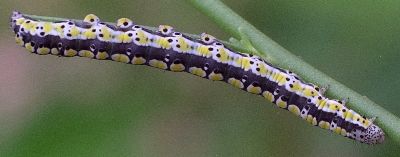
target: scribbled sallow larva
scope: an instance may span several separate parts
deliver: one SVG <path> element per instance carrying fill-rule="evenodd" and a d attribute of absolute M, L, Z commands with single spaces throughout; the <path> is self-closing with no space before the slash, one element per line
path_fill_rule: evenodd
<path fill-rule="evenodd" d="M 363 143 L 372 144 L 382 143 L 384 139 L 384 133 L 377 125 L 373 124 L 373 119 L 369 119 L 346 107 L 344 101 L 339 101 L 323 97 L 323 90 L 312 84 L 304 82 L 294 73 L 273 66 L 257 56 L 236 52 L 226 47 L 211 35 L 203 33 L 199 39 L 194 39 L 176 31 L 171 26 L 160 25 L 158 31 L 149 30 L 134 24 L 129 18 L 122 18 L 118 20 L 116 25 L 107 24 L 100 21 L 98 17 L 92 14 L 87 15 L 82 22 L 73 20 L 54 22 L 39 21 L 25 16 L 18 12 L 13 12 L 11 19 L 11 26 L 16 35 L 15 39 L 17 44 L 26 48 L 29 52 L 42 55 L 50 54 L 67 57 L 79 56 L 103 60 L 111 60 L 130 64 L 145 65 L 176 72 L 186 72 L 215 81 L 223 81 L 248 92 L 263 96 L 266 100 L 275 104 L 280 108 L 288 110 L 311 124 Z"/>

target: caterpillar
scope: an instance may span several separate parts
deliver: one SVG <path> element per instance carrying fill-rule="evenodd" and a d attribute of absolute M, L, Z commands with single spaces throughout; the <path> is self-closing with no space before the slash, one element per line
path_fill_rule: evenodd
<path fill-rule="evenodd" d="M 199 38 L 193 38 L 176 31 L 169 25 L 160 25 L 157 30 L 151 30 L 135 24 L 129 18 L 119 18 L 115 24 L 104 23 L 94 14 L 87 15 L 83 21 L 69 20 L 54 22 L 36 20 L 14 10 L 10 19 L 11 28 L 15 34 L 16 44 L 26 48 L 29 52 L 41 55 L 49 54 L 66 57 L 81 56 L 101 60 L 111 60 L 124 63 L 138 65 L 145 65 L 175 72 L 187 72 L 197 76 L 215 81 L 223 81 L 245 91 L 264 97 L 268 101 L 274 103 L 278 107 L 289 111 L 313 125 L 366 144 L 378 144 L 383 142 L 385 137 L 383 130 L 373 123 L 374 118 L 368 118 L 347 107 L 343 101 L 328 98 L 324 96 L 324 89 L 313 84 L 307 83 L 294 73 L 274 66 L 256 55 L 241 53 L 228 48 L 212 35 L 202 33 Z"/>

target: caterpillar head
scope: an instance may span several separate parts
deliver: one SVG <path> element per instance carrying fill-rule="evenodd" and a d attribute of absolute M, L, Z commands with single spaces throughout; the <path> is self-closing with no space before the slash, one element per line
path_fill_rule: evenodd
<path fill-rule="evenodd" d="M 385 135 L 382 129 L 377 126 L 374 124 L 372 124 L 366 129 L 365 134 L 366 136 L 362 139 L 364 143 L 371 144 L 378 144 L 383 143 L 384 139 L 385 139 Z"/>
<path fill-rule="evenodd" d="M 353 138 L 363 143 L 370 144 L 370 145 L 383 143 L 384 139 L 385 139 L 385 135 L 382 129 L 375 125 L 376 124 L 372 124 L 367 128 L 362 130 L 362 131 L 358 129 L 352 132 L 351 138 Z"/>

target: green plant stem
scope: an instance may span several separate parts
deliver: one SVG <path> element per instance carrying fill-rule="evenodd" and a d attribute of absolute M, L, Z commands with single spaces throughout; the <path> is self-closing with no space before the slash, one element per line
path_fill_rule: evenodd
<path fill-rule="evenodd" d="M 382 127 L 386 134 L 400 146 L 400 119 L 391 113 L 375 103 L 366 97 L 361 95 L 323 73 L 289 52 L 257 29 L 221 2 L 218 0 L 189 0 L 191 4 L 215 21 L 221 28 L 229 33 L 237 39 L 241 39 L 241 36 L 246 35 L 246 36 L 253 46 L 261 55 L 266 56 L 268 61 L 275 65 L 289 69 L 295 72 L 306 80 L 322 85 L 329 85 L 328 95 L 338 98 L 350 98 L 350 103 L 347 105 L 360 112 L 371 117 L 377 117 L 376 123 Z"/>

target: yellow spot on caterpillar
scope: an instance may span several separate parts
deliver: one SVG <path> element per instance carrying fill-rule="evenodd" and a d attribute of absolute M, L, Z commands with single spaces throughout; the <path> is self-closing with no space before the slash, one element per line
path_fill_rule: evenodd
<path fill-rule="evenodd" d="M 43 48 L 38 48 L 37 50 L 37 54 L 44 55 L 46 55 L 50 53 L 50 49 L 45 47 L 41 47 Z"/>
<path fill-rule="evenodd" d="M 243 84 L 240 80 L 233 78 L 229 78 L 228 81 L 228 83 L 233 85 L 233 86 L 241 89 L 245 87 L 244 86 Z"/>
<path fill-rule="evenodd" d="M 358 114 L 356 112 L 353 116 L 352 120 L 353 122 L 357 122 L 361 121 L 362 117 Z"/>
<path fill-rule="evenodd" d="M 170 65 L 170 67 L 171 71 L 176 72 L 180 72 L 184 70 L 185 70 L 185 66 L 182 64 L 174 64 L 174 63 Z"/>
<path fill-rule="evenodd" d="M 270 77 L 270 78 L 273 82 L 277 82 L 276 78 L 277 70 L 272 70 Z"/>
<path fill-rule="evenodd" d="M 72 49 L 68 49 L 70 50 L 64 50 L 64 56 L 68 57 L 72 57 L 76 55 L 77 55 L 77 51 Z"/>
<path fill-rule="evenodd" d="M 347 135 L 347 131 L 345 129 L 341 129 L 341 134 L 342 136 L 346 136 Z"/>
<path fill-rule="evenodd" d="M 276 101 L 276 105 L 281 108 L 286 108 L 287 107 L 287 103 L 280 98 Z"/>
<path fill-rule="evenodd" d="M 94 32 L 92 31 L 96 29 L 92 28 L 90 29 L 85 29 L 83 33 L 82 32 L 83 36 L 83 39 L 95 39 L 96 37 L 96 32 Z"/>
<path fill-rule="evenodd" d="M 242 57 L 241 62 L 241 68 L 245 70 L 246 71 L 248 71 L 249 70 L 251 66 L 250 62 L 251 58 L 246 57 Z"/>
<path fill-rule="evenodd" d="M 139 65 L 143 64 L 147 61 L 142 57 L 134 57 L 131 62 L 132 64 Z"/>
<path fill-rule="evenodd" d="M 334 101 L 331 101 L 331 104 L 329 106 L 329 111 L 335 113 L 338 111 L 340 111 L 342 109 L 343 105 L 338 103 Z"/>
<path fill-rule="evenodd" d="M 206 33 L 202 33 L 201 35 L 201 39 L 204 43 L 209 44 L 213 43 L 216 39 L 216 38 L 211 35 L 210 35 Z"/>
<path fill-rule="evenodd" d="M 94 53 L 90 51 L 86 50 L 80 50 L 79 52 L 79 56 L 84 57 L 90 58 L 94 58 Z"/>
<path fill-rule="evenodd" d="M 90 24 L 94 24 L 98 22 L 99 22 L 100 19 L 95 15 L 93 14 L 89 14 L 85 16 L 84 21 L 85 22 L 92 23 Z"/>
<path fill-rule="evenodd" d="M 46 34 L 50 33 L 53 29 L 53 27 L 52 23 L 48 22 L 45 22 L 43 25 L 43 29 Z"/>
<path fill-rule="evenodd" d="M 31 21 L 29 22 L 31 23 L 25 23 L 28 22 L 28 21 L 29 20 L 25 21 L 26 22 L 22 24 L 22 26 L 25 30 L 29 31 L 29 32 L 31 35 L 35 35 L 36 33 L 36 28 L 37 22 Z"/>
<path fill-rule="evenodd" d="M 257 72 L 259 72 L 261 76 L 266 76 L 267 72 L 268 69 L 266 68 L 264 63 L 259 63 L 258 67 L 259 69 L 259 71 Z"/>
<path fill-rule="evenodd" d="M 369 127 L 371 125 L 371 121 L 367 119 L 366 118 L 363 124 L 362 122 L 362 126 L 365 128 Z"/>
<path fill-rule="evenodd" d="M 261 92 L 261 88 L 260 87 L 256 87 L 251 84 L 251 86 L 250 84 L 247 88 L 247 91 L 254 94 L 260 94 Z"/>
<path fill-rule="evenodd" d="M 231 53 L 233 54 L 229 54 L 229 58 L 227 59 L 229 59 L 228 63 L 236 67 L 241 67 L 242 58 L 243 57 L 237 54 Z"/>
<path fill-rule="evenodd" d="M 219 55 L 218 54 L 219 58 L 218 56 L 220 62 L 225 63 L 229 62 L 228 61 L 228 56 L 229 58 L 227 50 L 223 47 L 222 47 L 218 49 Z"/>
<path fill-rule="evenodd" d="M 56 29 L 55 28 L 56 32 L 60 35 L 60 38 L 64 38 L 63 31 L 64 33 L 64 28 L 66 24 L 64 23 L 56 23 L 54 24 Z"/>
<path fill-rule="evenodd" d="M 287 82 L 286 77 L 287 77 L 284 73 L 280 72 L 278 72 L 275 76 L 275 78 L 279 86 L 281 86 Z"/>
<path fill-rule="evenodd" d="M 318 125 L 320 127 L 324 129 L 330 129 L 330 124 L 328 122 L 324 121 L 320 121 Z"/>
<path fill-rule="evenodd" d="M 274 97 L 272 93 L 268 91 L 264 91 L 262 95 L 264 95 L 262 96 L 270 102 L 273 102 L 274 101 Z"/>
<path fill-rule="evenodd" d="M 288 110 L 298 116 L 300 115 L 300 110 L 297 106 L 292 104 L 293 105 L 289 105 L 288 108 Z"/>
<path fill-rule="evenodd" d="M 207 58 L 211 56 L 212 54 L 211 50 L 210 52 L 209 50 L 209 46 L 204 45 L 200 45 L 197 47 L 197 51 L 198 55 L 205 57 L 207 57 Z"/>
<path fill-rule="evenodd" d="M 316 126 L 318 123 L 316 117 L 314 117 L 312 121 L 312 125 Z"/>
<path fill-rule="evenodd" d="M 166 25 L 161 25 L 158 27 L 158 31 L 165 35 L 166 35 L 170 34 L 173 30 L 173 27 Z"/>
<path fill-rule="evenodd" d="M 190 50 L 190 46 L 186 40 L 182 37 L 179 37 L 178 40 L 178 44 L 180 45 L 179 48 L 181 52 L 185 53 L 189 51 Z"/>
<path fill-rule="evenodd" d="M 345 118 L 346 121 L 351 121 L 354 114 L 354 111 L 350 110 L 349 109 L 347 113 L 346 111 Z"/>
<path fill-rule="evenodd" d="M 16 25 L 21 25 L 24 21 L 25 23 L 25 18 L 18 18 L 16 21 Z"/>
<path fill-rule="evenodd" d="M 359 125 L 363 127 L 364 128 L 366 128 L 370 125 L 366 125 L 366 124 L 368 120 L 363 118 L 362 116 L 357 113 L 355 113 L 352 120 L 353 122 L 354 123 Z"/>
<path fill-rule="evenodd" d="M 132 36 L 133 33 L 131 32 L 121 32 L 118 36 L 117 34 L 116 41 L 119 43 L 131 43 L 133 39 Z"/>
<path fill-rule="evenodd" d="M 37 23 L 32 23 L 31 29 L 29 31 L 30 34 L 33 35 L 37 35 L 39 33 L 37 29 L 36 30 L 37 26 Z"/>
<path fill-rule="evenodd" d="M 341 128 L 339 127 L 337 127 L 332 131 L 337 134 L 341 134 Z"/>
<path fill-rule="evenodd" d="M 23 43 L 22 37 L 19 36 L 18 38 L 16 34 L 15 38 L 15 42 L 16 40 L 17 45 L 22 46 L 24 46 L 24 41 Z"/>
<path fill-rule="evenodd" d="M 294 84 L 293 82 L 293 88 L 291 88 L 294 92 L 298 93 L 301 92 L 301 85 L 297 80 Z"/>
<path fill-rule="evenodd" d="M 150 66 L 162 69 L 167 69 L 168 67 L 166 63 L 162 61 L 154 59 L 153 59 L 149 61 L 149 64 Z"/>
<path fill-rule="evenodd" d="M 189 72 L 193 74 L 201 77 L 205 77 L 206 75 L 206 73 L 203 69 L 195 67 L 191 67 L 190 69 L 189 67 Z"/>
<path fill-rule="evenodd" d="M 34 48 L 31 44 L 30 42 L 26 43 L 25 42 L 25 47 L 29 52 L 33 53 L 34 52 Z"/>
<path fill-rule="evenodd" d="M 325 98 L 320 97 L 323 99 L 319 99 L 317 96 L 315 100 L 314 98 L 313 101 L 316 105 L 317 109 L 318 108 L 321 102 L 324 101 Z"/>
<path fill-rule="evenodd" d="M 58 49 L 56 48 L 52 48 L 51 50 L 51 54 L 54 55 L 58 55 L 59 53 Z"/>
<path fill-rule="evenodd" d="M 171 48 L 171 44 L 169 43 L 167 38 L 163 37 L 158 37 L 157 39 L 156 37 L 155 43 L 160 47 L 163 49 L 169 49 Z"/>
<path fill-rule="evenodd" d="M 311 115 L 307 115 L 306 121 L 311 124 L 313 123 L 313 118 L 315 118 Z"/>
<path fill-rule="evenodd" d="M 282 72 L 278 70 L 273 70 L 271 77 L 272 80 L 277 83 L 281 86 L 287 82 L 286 79 L 286 75 Z"/>
<path fill-rule="evenodd" d="M 325 107 L 326 103 L 327 105 L 327 100 L 329 99 L 323 99 L 319 101 L 317 101 L 317 106 L 319 110 L 320 110 Z"/>
<path fill-rule="evenodd" d="M 108 58 L 109 56 L 107 52 L 98 52 L 96 55 L 96 59 L 103 60 Z"/>
<path fill-rule="evenodd" d="M 108 27 L 104 26 L 101 28 L 101 33 L 99 35 L 99 39 L 102 39 L 104 41 L 110 41 L 112 39 L 111 32 L 111 31 Z"/>
<path fill-rule="evenodd" d="M 79 34 L 80 36 L 80 29 L 79 31 L 78 27 L 74 26 L 70 29 L 71 38 L 77 38 L 78 36 Z"/>
<path fill-rule="evenodd" d="M 111 57 L 112 60 L 119 62 L 125 63 L 129 63 L 130 61 L 129 57 L 127 55 L 123 54 L 113 54 Z"/>
<path fill-rule="evenodd" d="M 312 97 L 317 95 L 318 94 L 318 90 L 317 92 L 314 88 L 307 86 L 303 91 L 303 95 L 306 97 Z"/>
<path fill-rule="evenodd" d="M 143 30 L 137 30 L 137 34 L 136 36 L 135 43 L 136 43 L 141 46 L 147 46 L 148 42 L 148 37 Z"/>
<path fill-rule="evenodd" d="M 209 79 L 215 81 L 219 81 L 223 80 L 223 75 L 219 73 L 216 73 L 212 72 L 208 77 Z"/>
<path fill-rule="evenodd" d="M 117 27 L 126 28 L 130 27 L 133 23 L 132 20 L 131 20 L 127 18 L 121 18 L 117 20 Z"/>

